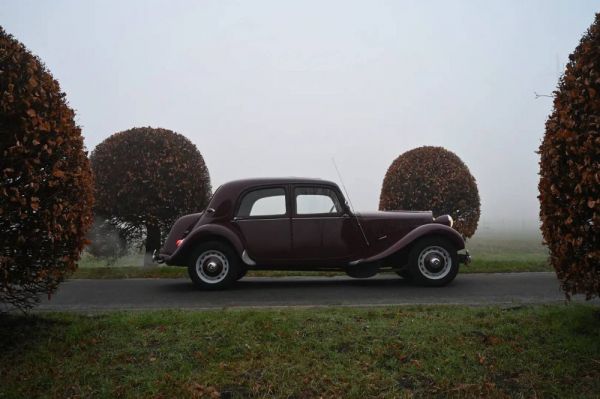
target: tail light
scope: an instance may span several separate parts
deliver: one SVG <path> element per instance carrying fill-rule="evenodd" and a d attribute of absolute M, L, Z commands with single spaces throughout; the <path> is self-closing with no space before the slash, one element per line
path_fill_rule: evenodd
<path fill-rule="evenodd" d="M 178 247 L 182 244 L 184 240 L 182 239 L 180 239 L 176 241 L 176 247 Z"/>

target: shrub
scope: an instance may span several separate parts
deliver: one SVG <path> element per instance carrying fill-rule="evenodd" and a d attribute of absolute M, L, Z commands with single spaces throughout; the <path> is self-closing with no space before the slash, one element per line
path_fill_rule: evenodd
<path fill-rule="evenodd" d="M 594 22 L 570 57 L 564 73 L 554 94 L 554 109 L 546 123 L 546 132 L 540 148 L 540 172 L 539 191 L 541 226 L 543 237 L 550 251 L 550 260 L 567 296 L 581 292 L 588 298 L 600 295 L 600 16 L 598 13 Z"/>
<path fill-rule="evenodd" d="M 74 122 L 74 112 L 68 107 L 64 93 L 40 60 L 29 52 L 25 47 L 0 27 L 0 258 L 0 301 L 25 310 L 35 304 L 42 293 L 50 295 L 67 274 L 74 270 L 85 242 L 84 237 L 92 221 L 92 181 L 89 163 L 85 152 L 80 129 Z"/>
<path fill-rule="evenodd" d="M 117 227 L 128 241 L 145 238 L 146 253 L 150 253 L 161 246 L 161 236 L 168 232 L 173 222 L 181 215 L 202 210 L 210 198 L 210 177 L 202 156 L 194 144 L 182 135 L 166 129 L 145 127 L 132 129 L 114 134 L 98 145 L 91 154 L 92 168 L 95 176 L 96 214 Z"/>
<path fill-rule="evenodd" d="M 470 237 L 475 233 L 480 215 L 480 200 L 475 179 L 460 158 L 453 153 L 441 147 L 424 146 L 406 152 L 398 157 L 390 166 L 385 176 L 382 187 L 379 206 L 380 210 L 432 210 L 435 216 L 446 214 L 451 215 L 455 221 L 454 228 L 466 238 Z"/>
<path fill-rule="evenodd" d="M 86 251 L 95 257 L 105 259 L 109 264 L 114 262 L 120 257 L 124 256 L 127 252 L 127 243 L 122 231 L 117 228 L 108 221 L 96 218 L 87 236 L 89 243 L 86 247 Z"/>

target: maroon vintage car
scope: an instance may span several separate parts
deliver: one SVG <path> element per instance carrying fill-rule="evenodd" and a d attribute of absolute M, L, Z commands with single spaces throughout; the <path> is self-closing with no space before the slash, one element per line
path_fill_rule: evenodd
<path fill-rule="evenodd" d="M 205 289 L 224 288 L 244 276 L 248 270 L 286 270 L 343 271 L 350 276 L 360 278 L 370 277 L 381 271 L 390 270 L 424 285 L 441 286 L 455 279 L 460 263 L 469 263 L 469 253 L 458 254 L 466 247 L 461 235 L 452 228 L 452 217 L 444 215 L 434 218 L 431 212 L 397 211 L 353 214 L 336 183 L 318 179 L 296 178 L 262 178 L 232 181 L 217 188 L 205 212 L 183 216 L 175 222 L 163 247 L 154 257 L 157 262 L 186 267 L 193 282 Z"/>

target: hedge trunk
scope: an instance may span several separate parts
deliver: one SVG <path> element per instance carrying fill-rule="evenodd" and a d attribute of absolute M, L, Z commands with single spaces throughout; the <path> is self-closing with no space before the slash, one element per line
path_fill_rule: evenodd
<path fill-rule="evenodd" d="M 160 249 L 161 245 L 161 230 L 159 226 L 151 224 L 146 226 L 147 234 L 145 246 L 144 266 L 153 266 L 152 256 L 153 252 Z"/>

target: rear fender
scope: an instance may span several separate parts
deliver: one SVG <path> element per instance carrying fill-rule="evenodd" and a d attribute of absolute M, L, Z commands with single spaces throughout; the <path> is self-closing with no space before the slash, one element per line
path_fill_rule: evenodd
<path fill-rule="evenodd" d="M 353 262 L 355 264 L 373 262 L 381 260 L 390 256 L 405 248 L 422 237 L 435 235 L 443 237 L 447 239 L 455 246 L 457 250 L 461 250 L 465 248 L 465 244 L 461 235 L 455 230 L 448 226 L 436 223 L 429 223 L 416 228 L 394 244 L 383 251 L 370 257 Z"/>
<path fill-rule="evenodd" d="M 189 256 L 196 246 L 203 241 L 217 239 L 227 241 L 241 257 L 244 250 L 243 245 L 239 237 L 234 233 L 225 227 L 218 225 L 206 224 L 195 229 L 185 238 L 181 244 L 165 262 L 169 265 L 186 265 Z"/>

